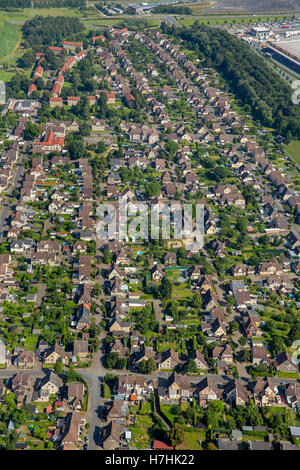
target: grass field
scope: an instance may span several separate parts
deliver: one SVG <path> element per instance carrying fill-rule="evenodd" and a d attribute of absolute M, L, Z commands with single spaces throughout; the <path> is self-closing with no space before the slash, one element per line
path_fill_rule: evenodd
<path fill-rule="evenodd" d="M 161 410 L 161 412 L 173 425 L 176 415 L 172 413 L 172 409 L 173 405 L 162 405 L 160 406 Z"/>
<path fill-rule="evenodd" d="M 184 435 L 184 439 L 183 443 L 178 446 L 178 449 L 201 450 L 202 448 L 200 444 L 200 440 L 202 443 L 205 439 L 205 431 L 193 431 L 191 432 L 185 432 Z"/>
<path fill-rule="evenodd" d="M 106 27 L 107 26 L 112 26 L 117 27 L 121 24 L 125 23 L 127 18 L 126 17 L 122 18 L 115 18 L 111 17 L 109 18 L 102 18 L 83 20 L 82 22 L 87 30 L 92 29 L 96 29 L 97 27 L 102 28 Z M 142 19 L 147 21 L 147 27 L 158 27 L 159 23 L 159 20 L 155 18 L 142 18 Z M 131 29 L 136 29 L 133 27 L 131 27 Z"/>
<path fill-rule="evenodd" d="M 21 26 L 9 23 L 0 17 L 0 60 L 2 60 L 9 56 L 15 49 L 19 41 L 21 36 L 20 31 L 20 27 Z"/>
<path fill-rule="evenodd" d="M 100 19 L 102 18 L 96 19 L 90 19 L 82 22 L 84 25 L 86 29 L 94 29 L 98 27 L 113 26 L 117 26 L 123 22 L 124 21 L 123 19 L 111 18 L 106 18 Z"/>
<path fill-rule="evenodd" d="M 51 9 L 43 8 L 35 8 L 33 9 L 29 8 L 21 9 L 15 12 L 9 12 L 4 10 L 0 10 L 0 17 L 8 21 L 12 21 L 21 24 L 27 20 L 37 15 L 42 16 L 63 16 L 83 18 L 92 16 L 97 17 L 98 15 L 95 9 L 92 9 L 88 11 L 79 11 L 78 9 L 68 8 L 49 8 Z"/>
<path fill-rule="evenodd" d="M 292 159 L 299 165 L 300 165 L 300 141 L 298 140 L 293 140 L 290 144 L 286 145 L 284 145 L 284 148 L 285 150 Z"/>

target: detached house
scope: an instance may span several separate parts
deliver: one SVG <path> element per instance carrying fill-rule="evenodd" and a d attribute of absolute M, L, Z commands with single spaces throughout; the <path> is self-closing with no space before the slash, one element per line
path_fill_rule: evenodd
<path fill-rule="evenodd" d="M 295 230 L 291 230 L 293 231 L 290 231 L 286 238 L 288 247 L 293 250 L 295 250 L 299 251 L 300 249 L 300 237 L 296 231 Z"/>
<path fill-rule="evenodd" d="M 60 359 L 61 359 L 64 365 L 68 365 L 70 356 L 58 343 L 55 343 L 46 350 L 43 356 L 43 362 L 46 364 L 53 364 L 53 365 Z"/>
<path fill-rule="evenodd" d="M 184 376 L 174 373 L 173 372 L 169 378 L 167 387 L 168 389 L 168 398 L 171 400 L 183 400 L 190 399 L 191 395 L 192 395 L 189 382 L 187 376 Z"/>
<path fill-rule="evenodd" d="M 296 382 L 297 383 L 292 383 L 286 384 L 285 392 L 285 396 L 288 404 L 293 408 L 291 409 L 299 410 L 300 406 L 300 384 Z"/>
<path fill-rule="evenodd" d="M 155 265 L 152 269 L 151 271 L 152 279 L 156 281 L 159 281 L 163 279 L 164 275 L 164 273 L 162 269 L 157 265 Z"/>
<path fill-rule="evenodd" d="M 232 407 L 233 403 L 236 406 L 240 405 L 245 406 L 248 401 L 249 395 L 249 393 L 247 389 L 241 383 L 238 379 L 233 379 L 229 384 L 225 386 L 224 391 L 224 396 L 227 402 L 229 402 Z"/>
<path fill-rule="evenodd" d="M 104 131 L 105 129 L 105 121 L 103 120 L 97 119 L 93 119 L 92 121 L 92 125 L 91 127 L 93 132 L 96 131 Z"/>
<path fill-rule="evenodd" d="M 209 368 L 209 366 L 206 361 L 202 353 L 201 354 L 198 350 L 194 350 L 192 354 L 192 358 L 195 362 L 198 370 L 208 370 Z"/>
<path fill-rule="evenodd" d="M 265 346 L 261 345 L 253 345 L 252 350 L 252 363 L 255 365 L 265 364 L 269 364 L 270 363 L 270 359 L 269 359 L 267 350 Z"/>
<path fill-rule="evenodd" d="M 23 350 L 19 355 L 17 359 L 17 363 L 18 367 L 31 368 L 33 368 L 34 367 L 35 357 L 34 351 L 29 351 Z"/>
<path fill-rule="evenodd" d="M 266 378 L 258 380 L 252 384 L 252 389 L 253 397 L 255 405 L 265 406 L 279 403 L 278 398 L 279 398 L 278 394 L 278 390 L 275 384 L 273 384 L 270 378 L 266 376 Z"/>
<path fill-rule="evenodd" d="M 161 353 L 161 354 L 158 361 L 158 368 L 160 369 L 164 369 L 173 370 L 177 365 L 181 365 L 184 363 L 179 358 L 178 354 L 171 348 L 167 350 Z"/>
<path fill-rule="evenodd" d="M 258 268 L 258 274 L 261 276 L 265 276 L 271 274 L 282 274 L 283 272 L 282 266 L 277 262 L 275 258 L 272 258 L 270 261 L 266 262 L 260 264 Z"/>
<path fill-rule="evenodd" d="M 192 266 L 192 267 L 188 269 L 187 273 L 187 277 L 192 280 L 199 280 L 201 276 L 201 268 L 198 266 Z"/>
<path fill-rule="evenodd" d="M 228 365 L 232 363 L 233 361 L 233 352 L 231 346 L 227 344 L 223 346 L 218 346 L 213 349 L 213 357 L 217 362 L 217 364 L 220 369 L 224 369 L 228 367 Z"/>
<path fill-rule="evenodd" d="M 260 332 L 259 326 L 261 322 L 260 318 L 256 315 L 251 314 L 248 312 L 246 312 L 242 319 L 243 320 L 243 324 L 247 338 L 248 337 L 259 336 Z"/>
<path fill-rule="evenodd" d="M 76 450 L 79 442 L 79 437 L 80 433 L 83 429 L 85 424 L 85 420 L 80 413 L 72 412 L 67 415 L 63 428 L 62 433 L 63 434 L 61 442 L 61 446 L 63 450 Z"/>
<path fill-rule="evenodd" d="M 51 395 L 57 395 L 61 391 L 63 384 L 63 382 L 61 378 L 56 374 L 52 371 L 50 371 L 50 373 L 43 379 L 41 381 L 39 385 L 39 399 L 42 401 L 48 401 Z"/>
<path fill-rule="evenodd" d="M 144 376 L 135 374 L 125 375 L 119 376 L 115 392 L 115 396 L 119 399 L 122 399 L 135 402 L 150 395 L 153 390 L 153 386 L 151 382 L 147 383 Z"/>
<path fill-rule="evenodd" d="M 172 252 L 168 252 L 164 257 L 164 264 L 167 265 L 175 264 L 177 263 L 177 259 L 176 254 Z"/>
<path fill-rule="evenodd" d="M 85 329 L 89 327 L 90 323 L 90 316 L 91 314 L 90 309 L 90 305 L 85 303 L 79 306 L 77 313 L 77 323 L 76 328 L 79 330 Z"/>
<path fill-rule="evenodd" d="M 67 390 L 68 404 L 72 406 L 75 411 L 79 411 L 81 410 L 84 397 L 84 384 L 81 382 L 73 382 L 68 384 Z"/>
<path fill-rule="evenodd" d="M 215 383 L 210 376 L 207 376 L 198 384 L 195 393 L 194 391 L 194 396 L 199 399 L 198 400 L 199 404 L 203 407 L 207 407 L 209 402 L 209 401 L 214 400 L 220 399 L 221 395 L 220 391 Z"/>
<path fill-rule="evenodd" d="M 274 362 L 274 368 L 276 371 L 289 372 L 298 372 L 298 366 L 292 361 L 292 357 L 285 351 L 285 352 L 280 353 L 277 357 Z"/>

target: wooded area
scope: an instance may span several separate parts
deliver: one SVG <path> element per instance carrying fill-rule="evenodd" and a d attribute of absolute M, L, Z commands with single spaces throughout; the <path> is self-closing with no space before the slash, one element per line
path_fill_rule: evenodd
<path fill-rule="evenodd" d="M 84 28 L 82 24 L 77 18 L 65 17 L 61 16 L 55 17 L 47 17 L 36 16 L 32 20 L 26 21 L 22 28 L 22 31 L 26 48 L 38 45 L 61 45 L 62 41 L 67 38 L 70 40 L 74 39 L 74 35 L 83 31 Z"/>

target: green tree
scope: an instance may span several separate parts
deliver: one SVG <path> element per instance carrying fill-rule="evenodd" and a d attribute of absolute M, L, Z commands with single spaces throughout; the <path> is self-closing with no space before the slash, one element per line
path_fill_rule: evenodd
<path fill-rule="evenodd" d="M 63 370 L 63 363 L 61 358 L 59 358 L 56 362 L 54 368 L 55 371 L 57 375 L 61 375 L 61 374 Z"/>
<path fill-rule="evenodd" d="M 17 408 L 16 403 L 14 399 L 14 394 L 11 392 L 10 392 L 5 395 L 5 403 L 9 411 L 12 412 Z"/>
<path fill-rule="evenodd" d="M 104 248 L 103 255 L 103 263 L 106 264 L 111 264 L 112 260 L 112 254 L 108 247 L 107 246 Z"/>
<path fill-rule="evenodd" d="M 202 298 L 201 294 L 197 291 L 193 296 L 192 303 L 193 307 L 198 309 L 202 307 Z"/>
<path fill-rule="evenodd" d="M 68 149 L 69 153 L 72 160 L 77 160 L 80 158 L 84 158 L 86 155 L 86 149 L 84 144 L 82 140 L 80 139 L 75 139 L 69 144 Z"/>
<path fill-rule="evenodd" d="M 174 141 L 168 140 L 165 145 L 165 150 L 171 155 L 169 156 L 174 156 L 177 151 L 178 151 L 179 147 L 178 143 Z"/>
<path fill-rule="evenodd" d="M 146 193 L 149 199 L 150 198 L 157 197 L 159 196 L 161 191 L 161 187 L 159 183 L 157 182 L 152 182 L 148 184 L 146 188 Z"/>
<path fill-rule="evenodd" d="M 24 139 L 27 140 L 32 140 L 39 136 L 41 132 L 41 130 L 39 126 L 29 120 L 28 122 L 27 120 L 26 126 L 24 132 Z"/>
<path fill-rule="evenodd" d="M 116 365 L 119 358 L 118 359 L 118 354 L 115 352 L 111 352 L 107 357 L 105 362 L 106 368 L 111 369 L 117 368 L 116 367 Z"/>
<path fill-rule="evenodd" d="M 94 297 L 100 297 L 100 296 L 102 292 L 102 288 L 100 283 L 95 283 L 92 290 L 92 293 Z"/>
<path fill-rule="evenodd" d="M 251 356 L 250 349 L 246 348 L 248 349 L 244 349 L 241 351 L 241 355 L 242 361 L 247 363 L 250 362 L 251 358 Z"/>
<path fill-rule="evenodd" d="M 197 366 L 195 361 L 194 361 L 191 357 L 187 362 L 184 367 L 184 370 L 186 374 L 192 373 L 196 373 L 197 371 Z"/>
<path fill-rule="evenodd" d="M 164 277 L 161 284 L 161 292 L 162 298 L 166 299 L 170 299 L 172 298 L 173 286 L 171 281 L 165 277 Z"/>
<path fill-rule="evenodd" d="M 177 446 L 183 442 L 184 438 L 184 433 L 183 429 L 180 424 L 176 423 L 175 423 L 169 431 L 168 430 L 167 436 L 172 446 L 176 449 L 176 445 Z"/>

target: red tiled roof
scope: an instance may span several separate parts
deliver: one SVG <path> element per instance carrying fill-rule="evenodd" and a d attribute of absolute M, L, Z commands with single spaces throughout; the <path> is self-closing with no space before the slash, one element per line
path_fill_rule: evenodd
<path fill-rule="evenodd" d="M 103 35 L 99 35 L 101 36 L 96 36 L 92 37 L 92 41 L 94 42 L 99 39 L 104 40 L 105 40 L 105 36 Z"/>
<path fill-rule="evenodd" d="M 154 440 L 154 450 L 173 450 L 173 447 L 166 444 L 162 441 L 156 440 Z"/>
<path fill-rule="evenodd" d="M 53 46 L 49 46 L 49 49 L 54 52 L 55 51 L 60 52 L 64 49 L 61 47 Z"/>
<path fill-rule="evenodd" d="M 36 85 L 32 83 L 29 87 L 28 90 L 28 94 L 32 93 L 32 92 L 37 90 L 37 89 Z"/>
<path fill-rule="evenodd" d="M 80 101 L 80 97 L 75 97 L 69 96 L 68 98 L 68 102 L 78 102 Z"/>
<path fill-rule="evenodd" d="M 79 47 L 83 45 L 83 44 L 84 43 L 80 42 L 65 41 L 64 40 L 63 45 L 66 45 L 79 46 Z"/>

